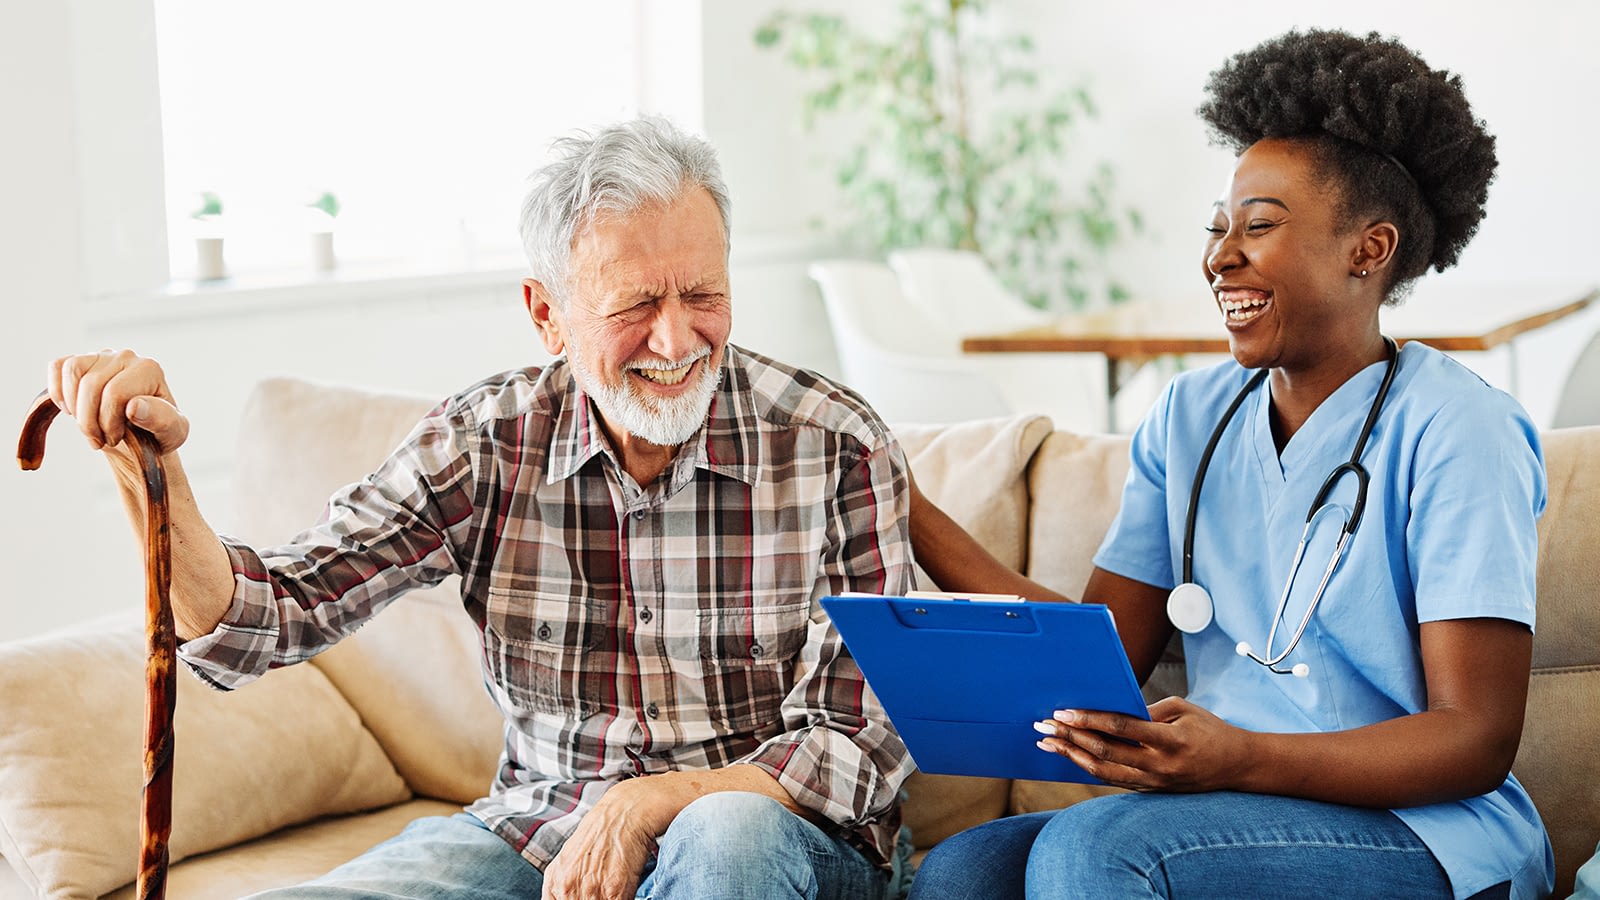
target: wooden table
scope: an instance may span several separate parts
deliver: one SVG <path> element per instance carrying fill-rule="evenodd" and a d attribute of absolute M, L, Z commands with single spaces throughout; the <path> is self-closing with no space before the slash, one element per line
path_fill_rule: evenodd
<path fill-rule="evenodd" d="M 1114 401 L 1124 377 L 1152 358 L 1174 354 L 1230 352 L 1220 312 L 1203 296 L 1184 305 L 1132 302 L 1100 311 L 1064 317 L 1050 324 L 998 335 L 971 336 L 962 340 L 962 351 L 973 353 L 1042 352 L 1097 353 L 1106 358 L 1108 427 L 1115 432 Z M 1401 306 L 1380 311 L 1382 330 L 1401 342 L 1420 341 L 1442 351 L 1483 351 L 1504 345 L 1513 353 L 1511 393 L 1516 393 L 1513 338 L 1578 312 L 1600 297 L 1600 289 L 1592 285 L 1576 286 L 1476 285 L 1422 286 Z"/>

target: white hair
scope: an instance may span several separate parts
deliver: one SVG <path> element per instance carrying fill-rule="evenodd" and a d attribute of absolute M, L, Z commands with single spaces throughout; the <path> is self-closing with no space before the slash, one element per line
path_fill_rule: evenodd
<path fill-rule="evenodd" d="M 696 185 L 708 191 L 719 209 L 726 239 L 730 232 L 730 200 L 713 147 L 702 138 L 686 133 L 662 117 L 644 117 L 559 139 L 552 144 L 553 160 L 535 172 L 521 209 L 520 233 L 533 278 L 545 285 L 560 306 L 565 307 L 568 294 L 568 263 L 575 234 L 602 213 L 631 213 L 647 205 L 669 203 Z"/>

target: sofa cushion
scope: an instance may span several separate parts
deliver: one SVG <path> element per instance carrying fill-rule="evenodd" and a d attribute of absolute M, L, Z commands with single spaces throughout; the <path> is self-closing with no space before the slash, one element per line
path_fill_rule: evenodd
<path fill-rule="evenodd" d="M 402 596 L 350 638 L 312 660 L 350 702 L 415 793 L 465 804 L 487 794 L 502 744 L 503 719 L 481 685 L 477 633 L 462 609 L 456 577 L 436 587 Z M 277 378 L 258 383 L 247 401 L 242 418 L 236 468 L 234 533 L 258 546 L 282 542 L 320 517 L 330 494 L 372 472 L 435 404 L 427 398 Z"/>
<path fill-rule="evenodd" d="M 258 383 L 246 401 L 241 420 L 234 472 L 234 519 L 216 524 L 255 547 L 279 544 L 318 520 L 334 490 L 367 476 L 389 454 L 439 399 L 326 385 L 290 378 L 271 378 Z"/>
<path fill-rule="evenodd" d="M 121 618 L 0 647 L 0 694 L 6 705 L 0 724 L 0 853 L 37 895 L 55 898 L 97 897 L 134 879 L 137 867 L 144 694 L 144 633 L 138 618 Z M 303 666 L 277 671 L 237 692 L 216 692 L 184 672 L 177 679 L 170 858 L 174 860 L 233 844 L 324 815 L 370 809 L 406 800 L 410 792 L 355 713 L 318 669 Z"/>
<path fill-rule="evenodd" d="M 460 811 L 456 805 L 433 800 L 419 799 L 370 812 L 332 818 L 284 830 L 225 850 L 194 857 L 172 868 L 168 882 L 169 898 L 230 898 L 270 889 L 291 886 L 316 878 L 402 831 L 414 819 L 429 816 L 448 816 Z M 136 900 L 136 886 L 128 885 L 101 900 Z"/>
<path fill-rule="evenodd" d="M 1600 838 L 1600 754 L 1595 751 L 1596 726 L 1600 721 L 1600 666 L 1536 670 L 1532 676 L 1521 743 L 1511 770 L 1529 793 L 1550 836 L 1557 863 L 1556 897 L 1570 893 L 1576 869 L 1589 857 Z"/>
<path fill-rule="evenodd" d="M 1009 798 L 1010 813 L 1018 815 L 1064 808 L 1080 801 L 1118 793 L 1126 793 L 1124 789 L 1105 785 L 1025 780 L 1019 779 L 1012 783 Z"/>
<path fill-rule="evenodd" d="M 447 584 L 399 598 L 352 637 L 312 660 L 352 705 L 415 793 L 464 805 L 488 794 L 503 744 L 504 719 L 481 683 L 477 632 L 462 608 L 454 577 Z"/>
<path fill-rule="evenodd" d="M 1051 428 L 1050 420 L 1041 416 L 1027 415 L 1001 419 L 980 420 L 945 426 L 901 425 L 892 426 L 922 491 L 1003 563 L 1020 571 L 1026 563 L 1030 494 L 1024 471 Z M 935 587 L 919 569 L 919 586 L 930 589 Z"/>
<path fill-rule="evenodd" d="M 1129 438 L 1122 435 L 1083 435 L 1058 430 L 1046 437 L 1029 470 L 1029 492 L 1035 499 L 1029 523 L 1028 575 L 1036 581 L 1075 599 L 1080 598 L 1092 570 L 1092 558 L 1120 506 L 1121 493 L 1129 465 Z"/>
<path fill-rule="evenodd" d="M 1545 453 L 1549 501 L 1539 524 L 1539 554 L 1537 576 L 1537 613 L 1533 668 L 1583 666 L 1600 666 L 1600 627 L 1595 627 L 1595 597 L 1600 578 L 1600 517 L 1595 511 L 1600 508 L 1600 426 L 1549 430 L 1540 435 Z"/>

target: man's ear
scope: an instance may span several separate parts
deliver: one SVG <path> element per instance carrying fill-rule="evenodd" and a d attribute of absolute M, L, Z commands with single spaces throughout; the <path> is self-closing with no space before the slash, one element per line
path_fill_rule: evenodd
<path fill-rule="evenodd" d="M 553 301 L 553 297 L 542 282 L 528 277 L 522 283 L 525 305 L 532 321 L 540 333 L 542 343 L 548 352 L 554 355 L 560 355 L 564 350 L 565 346 L 560 313 Z"/>
<path fill-rule="evenodd" d="M 1380 221 L 1367 226 L 1361 234 L 1352 258 L 1352 272 L 1361 272 L 1361 277 L 1366 277 L 1367 273 L 1376 273 L 1393 262 L 1393 258 L 1398 248 L 1401 236 L 1395 225 L 1387 221 Z"/>

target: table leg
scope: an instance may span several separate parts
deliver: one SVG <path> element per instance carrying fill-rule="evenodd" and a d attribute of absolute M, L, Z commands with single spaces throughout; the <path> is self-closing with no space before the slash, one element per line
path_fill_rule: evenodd
<path fill-rule="evenodd" d="M 1107 355 L 1106 361 L 1107 408 L 1106 415 L 1106 421 L 1108 433 L 1117 433 L 1116 399 L 1120 388 L 1121 362 L 1118 358 Z"/>

